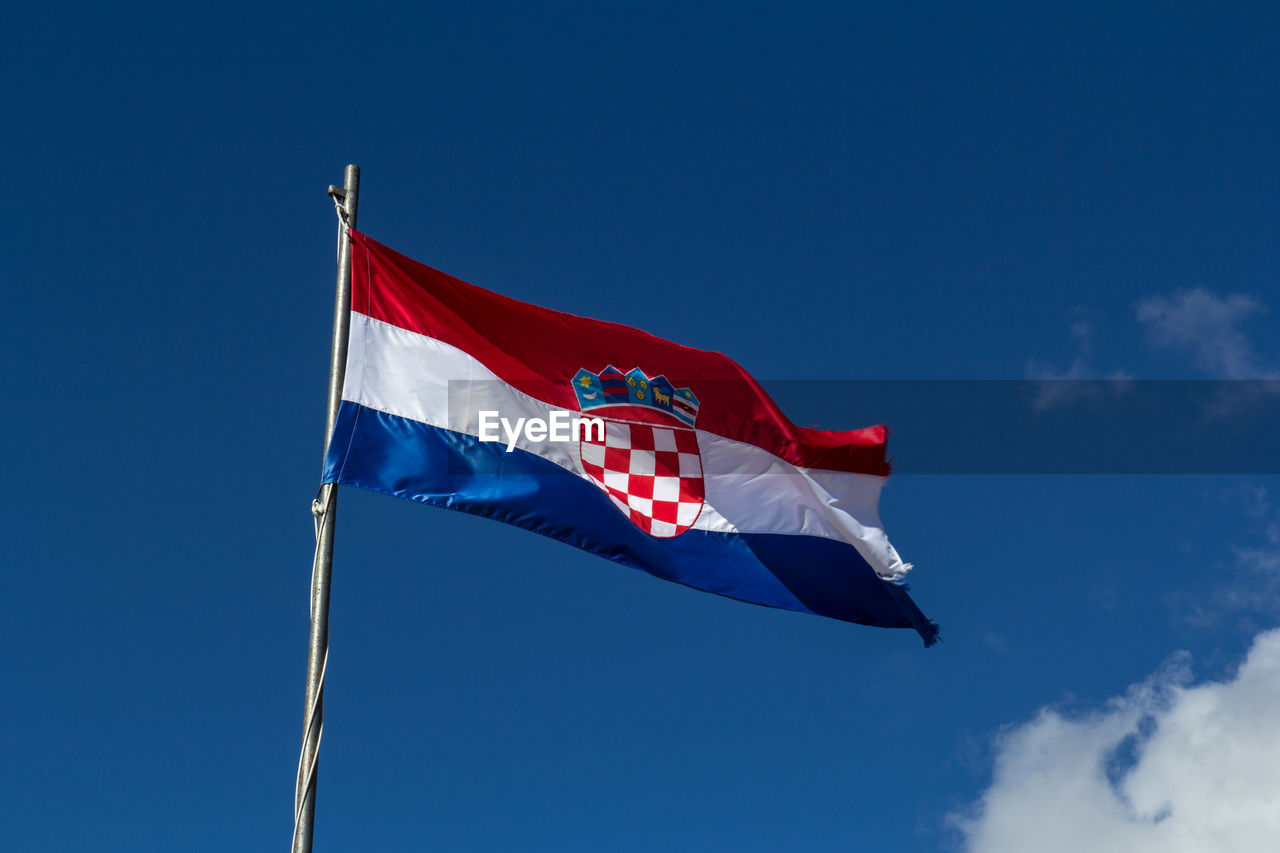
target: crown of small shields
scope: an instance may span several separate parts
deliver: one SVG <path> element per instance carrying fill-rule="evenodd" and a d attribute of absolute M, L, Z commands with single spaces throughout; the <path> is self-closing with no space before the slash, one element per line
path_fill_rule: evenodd
<path fill-rule="evenodd" d="M 610 365 L 597 374 L 583 368 L 578 371 L 572 382 L 582 412 L 605 406 L 624 405 L 643 406 L 665 412 L 691 426 L 695 423 L 700 403 L 689 388 L 676 388 L 662 375 L 651 378 L 637 367 L 625 374 Z"/>

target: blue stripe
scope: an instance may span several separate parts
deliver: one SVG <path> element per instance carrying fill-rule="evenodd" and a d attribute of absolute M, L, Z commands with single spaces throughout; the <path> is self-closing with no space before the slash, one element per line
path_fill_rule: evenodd
<path fill-rule="evenodd" d="M 880 627 L 915 627 L 930 645 L 937 633 L 902 589 L 882 581 L 851 545 L 827 539 L 796 535 L 724 533 L 690 530 L 675 538 L 655 539 L 632 524 L 595 485 L 538 456 L 519 450 L 507 453 L 504 446 L 343 401 L 324 470 L 324 480 L 496 519 L 561 541 L 661 578 L 743 601 Z"/>

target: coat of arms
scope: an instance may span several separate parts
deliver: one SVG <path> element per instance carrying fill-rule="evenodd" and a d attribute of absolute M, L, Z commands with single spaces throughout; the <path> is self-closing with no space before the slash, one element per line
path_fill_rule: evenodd
<path fill-rule="evenodd" d="M 656 538 L 674 538 L 692 527 L 704 503 L 704 482 L 697 437 L 694 427 L 700 403 L 688 388 L 676 388 L 663 376 L 648 378 L 638 367 L 625 374 L 610 365 L 598 374 L 580 368 L 573 381 L 581 411 L 605 421 L 603 440 L 596 431 L 586 430 L 580 442 L 580 456 L 586 474 L 609 496 L 614 505 L 638 527 Z"/>

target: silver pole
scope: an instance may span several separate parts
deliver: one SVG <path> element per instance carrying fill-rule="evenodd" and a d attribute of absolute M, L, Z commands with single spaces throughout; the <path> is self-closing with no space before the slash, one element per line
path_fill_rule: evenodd
<path fill-rule="evenodd" d="M 324 484 L 312 507 L 317 521 L 317 540 L 311 588 L 311 621 L 303 737 L 295 795 L 295 824 L 292 847 L 293 853 L 311 853 L 312 846 L 319 749 L 323 725 L 323 689 L 328 650 L 329 602 L 337 501 L 337 484 Z M 347 357 L 350 319 L 351 279 L 350 241 L 347 229 L 356 227 L 360 169 L 357 165 L 347 165 L 343 188 L 330 186 L 329 193 L 345 211 L 345 222 L 340 220 L 338 230 L 338 265 L 325 434 L 326 452 L 334 429 L 339 409 Z"/>

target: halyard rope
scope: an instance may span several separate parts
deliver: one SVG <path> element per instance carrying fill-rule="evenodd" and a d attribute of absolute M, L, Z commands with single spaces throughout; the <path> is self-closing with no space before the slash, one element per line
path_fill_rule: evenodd
<path fill-rule="evenodd" d="M 299 826 L 307 792 L 314 785 L 320 745 L 323 734 L 323 722 L 320 718 L 320 713 L 329 649 L 326 641 L 320 674 L 313 701 L 307 711 L 308 718 L 300 750 L 295 788 L 295 813 L 291 849 L 296 849 Z M 311 588 L 314 594 L 316 575 L 320 563 L 321 531 L 324 517 L 331 509 L 337 484 L 323 484 L 312 504 L 313 525 L 315 537 L 315 545 L 311 578 Z M 334 194 L 333 199 L 341 231 L 347 237 L 347 241 L 338 240 L 337 261 L 341 266 L 343 246 L 350 241 L 350 214 L 338 197 Z M 315 748 L 312 753 L 310 762 L 303 773 L 307 742 L 315 731 Z M 313 593 L 310 603 L 309 610 L 312 625 L 315 619 L 315 597 Z"/>
<path fill-rule="evenodd" d="M 323 731 L 323 722 L 318 718 L 327 667 L 328 649 L 326 645 L 314 701 L 309 708 L 307 725 L 300 750 L 295 791 L 295 818 L 292 844 L 296 845 L 298 829 L 306 791 L 313 785 Z M 312 580 L 312 589 L 314 589 L 316 572 L 319 564 L 321 540 L 321 527 L 324 516 L 332 506 L 332 496 L 336 490 L 336 486 L 325 483 L 312 503 L 313 525 L 316 543 L 313 557 Z M 316 744 L 304 777 L 303 768 L 306 746 L 314 729 L 316 732 Z M 314 595 L 310 605 L 310 618 L 314 622 Z"/>

